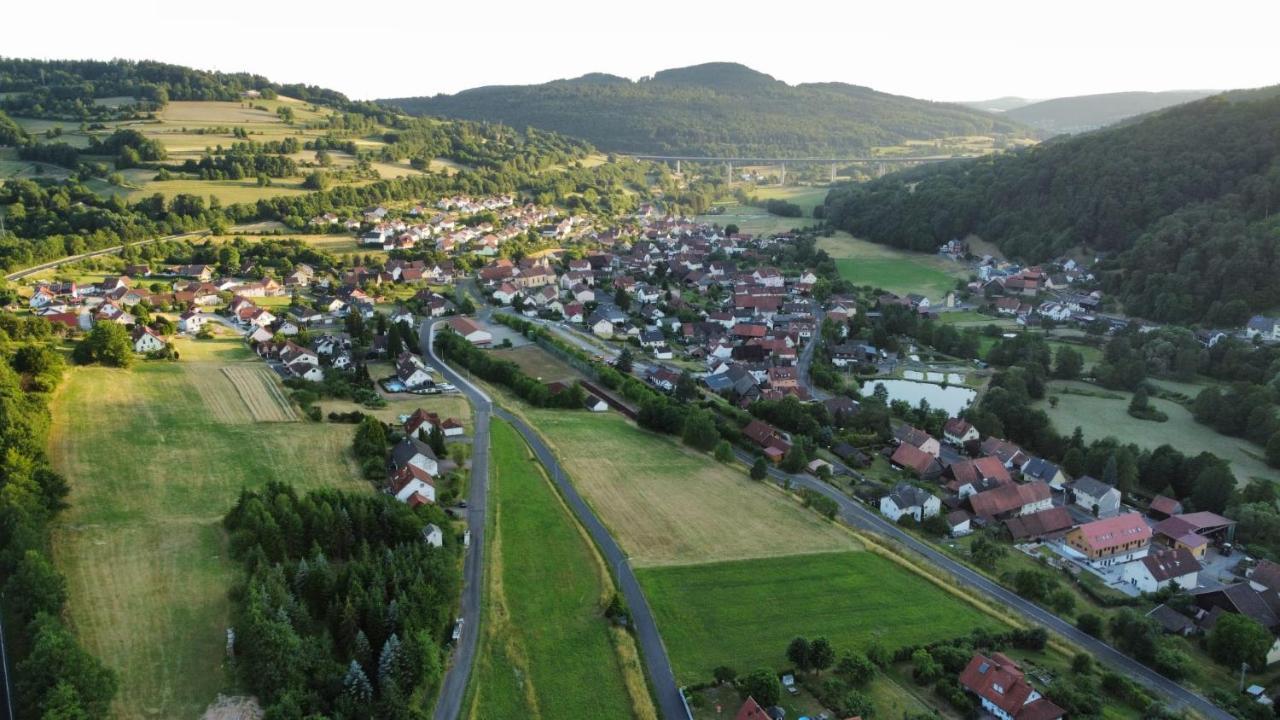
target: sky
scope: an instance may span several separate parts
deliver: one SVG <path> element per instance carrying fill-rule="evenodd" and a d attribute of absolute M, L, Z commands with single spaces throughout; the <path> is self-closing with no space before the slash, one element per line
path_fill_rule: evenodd
<path fill-rule="evenodd" d="M 739 62 L 788 82 L 840 81 L 930 100 L 979 100 L 1008 95 L 1041 98 L 1132 90 L 1223 89 L 1280 84 L 1280 58 L 1274 42 L 1280 7 L 1274 0 L 1162 0 L 1075 0 L 866 2 L 854 0 L 734 1 L 656 0 L 634 3 L 577 0 L 452 2 L 441 0 L 310 0 L 223 0 L 201 3 L 154 0 L 59 1 L 55 24 L 43 3 L 21 2 L 5 8 L 0 55 L 11 57 L 152 59 L 204 69 L 255 72 L 278 82 L 302 82 L 336 89 L 356 99 L 451 93 L 481 85 L 534 83 L 602 71 L 635 79 L 663 69 L 713 61 Z"/>

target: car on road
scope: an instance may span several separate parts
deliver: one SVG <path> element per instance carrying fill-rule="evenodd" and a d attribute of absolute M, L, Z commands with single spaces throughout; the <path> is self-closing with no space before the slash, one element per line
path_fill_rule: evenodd
<path fill-rule="evenodd" d="M 436 383 L 436 388 L 442 391 L 447 392 L 455 391 L 458 389 L 450 383 Z"/>
<path fill-rule="evenodd" d="M 460 640 L 463 630 L 464 618 L 459 617 L 457 620 L 452 633 L 452 641 L 456 643 Z"/>

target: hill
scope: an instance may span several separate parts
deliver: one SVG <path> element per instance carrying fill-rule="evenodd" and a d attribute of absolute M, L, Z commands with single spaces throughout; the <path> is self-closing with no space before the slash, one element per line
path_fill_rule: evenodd
<path fill-rule="evenodd" d="M 966 135 L 1018 135 L 1027 129 L 1015 122 L 958 105 L 929 102 L 842 83 L 788 84 L 744 66 L 731 63 L 710 63 L 691 67 L 665 70 L 635 82 L 615 76 L 598 74 L 528 86 L 494 86 L 471 89 L 452 95 L 398 98 L 379 101 L 415 114 L 501 122 L 516 127 L 538 127 L 582 138 L 603 149 L 630 153 L 724 156 L 736 155 L 785 156 L 852 155 L 907 141 Z"/>
<path fill-rule="evenodd" d="M 1280 94 L 1275 88 L 1221 95 L 1173 108 L 1125 125 L 1044 144 L 1024 151 L 916 169 L 860 186 L 843 186 L 832 191 L 826 201 L 827 218 L 837 227 L 876 242 L 930 252 L 943 242 L 972 233 L 997 244 L 1006 255 L 1038 263 L 1075 250 L 1105 254 L 1105 289 L 1119 297 L 1130 313 L 1160 321 L 1198 321 L 1225 326 L 1239 324 L 1250 312 L 1280 307 L 1280 258 L 1275 251 L 1280 221 L 1274 214 L 1280 198 Z"/>
<path fill-rule="evenodd" d="M 1003 96 L 986 100 L 974 101 L 958 101 L 957 104 L 985 112 L 1001 113 L 1039 102 L 1038 100 L 1012 96 Z"/>
<path fill-rule="evenodd" d="M 1006 117 L 1036 128 L 1050 134 L 1075 133 L 1091 130 L 1110 125 L 1125 119 L 1205 98 L 1219 91 L 1186 90 L 1161 92 L 1122 92 L 1050 99 L 1011 108 L 1004 113 Z"/>

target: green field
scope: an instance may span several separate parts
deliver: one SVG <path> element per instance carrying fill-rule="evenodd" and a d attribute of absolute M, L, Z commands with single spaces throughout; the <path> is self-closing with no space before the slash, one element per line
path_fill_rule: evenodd
<path fill-rule="evenodd" d="M 838 651 L 866 648 L 874 640 L 889 648 L 966 634 L 978 626 L 996 627 L 995 621 L 918 575 L 873 552 L 844 552 L 636 570 L 671 656 L 678 682 L 687 683 L 711 680 L 712 669 L 723 664 L 745 673 L 760 667 L 786 668 L 785 646 L 794 636 L 827 637 Z"/>
<path fill-rule="evenodd" d="M 858 286 L 871 286 L 901 295 L 916 293 L 924 295 L 936 302 L 942 300 L 948 291 L 955 289 L 957 281 L 967 279 L 969 275 L 967 268 L 955 262 L 936 256 L 904 251 L 854 238 L 842 232 L 818 239 L 817 247 L 827 252 L 835 261 L 841 277 Z"/>
<path fill-rule="evenodd" d="M 56 562 L 68 579 L 69 619 L 86 646 L 119 674 L 120 686 L 112 713 L 117 718 L 197 717 L 218 693 L 236 690 L 222 663 L 230 608 L 227 594 L 240 570 L 228 557 L 221 520 L 243 487 L 258 487 L 273 479 L 291 482 L 301 490 L 327 486 L 367 492 L 371 487 L 360 479 L 349 449 L 353 431 L 350 425 L 255 421 L 259 417 L 282 414 L 287 406 L 263 388 L 231 379 L 268 371 L 237 339 L 177 342 L 181 362 L 141 361 L 129 370 L 89 367 L 73 369 L 54 400 L 50 456 L 71 485 L 70 508 L 60 517 L 53 540 Z"/>
<path fill-rule="evenodd" d="M 492 456 L 489 553 L 485 628 L 473 682 L 475 689 L 469 715 L 475 719 L 527 717 L 566 718 L 596 718 L 655 717 L 630 635 L 610 627 L 602 612 L 613 585 L 596 552 L 515 430 L 507 423 L 495 420 L 491 429 Z M 640 711 L 635 711 L 627 677 L 638 696 Z"/>
<path fill-rule="evenodd" d="M 555 451 L 576 485 L 636 566 L 690 563 L 854 549 L 861 546 L 849 532 L 824 520 L 775 488 L 749 479 L 742 466 L 717 463 L 709 454 L 696 452 L 665 436 L 640 429 L 615 412 L 600 413 L 525 409 L 524 413 Z"/>
<path fill-rule="evenodd" d="M 1063 387 L 1096 394 L 1113 392 L 1086 383 L 1054 381 L 1049 386 L 1046 394 L 1058 397 L 1057 406 L 1053 408 L 1046 400 L 1036 404 L 1048 414 L 1058 432 L 1069 434 L 1079 425 L 1087 441 L 1110 436 L 1151 450 L 1166 443 L 1188 455 L 1210 452 L 1230 462 L 1238 481 L 1242 484 L 1250 478 L 1262 478 L 1280 481 L 1280 471 L 1270 467 L 1261 459 L 1263 449 L 1241 438 L 1233 438 L 1219 434 L 1209 427 L 1196 423 L 1189 410 L 1183 405 L 1155 397 L 1150 398 L 1151 405 L 1169 415 L 1168 422 L 1155 422 L 1135 419 L 1126 412 L 1132 395 L 1118 391 L 1119 398 L 1087 396 L 1062 392 Z"/>
<path fill-rule="evenodd" d="M 814 224 L 812 213 L 814 207 L 823 202 L 828 191 L 827 187 L 796 186 L 764 187 L 750 191 L 762 200 L 771 199 L 784 199 L 799 205 L 804 212 L 804 217 L 790 218 L 768 214 L 763 207 L 745 205 L 735 202 L 717 203 L 717 207 L 724 208 L 724 213 L 700 215 L 695 218 L 700 222 L 713 223 L 723 226 L 735 223 L 743 233 L 758 234 L 769 234 L 783 232 Z"/>

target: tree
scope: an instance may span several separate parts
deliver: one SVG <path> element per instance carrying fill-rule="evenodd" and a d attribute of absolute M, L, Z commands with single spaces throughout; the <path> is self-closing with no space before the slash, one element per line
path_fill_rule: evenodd
<path fill-rule="evenodd" d="M 357 427 L 353 444 L 356 456 L 363 459 L 374 458 L 381 459 L 388 449 L 388 442 L 385 425 L 375 417 L 366 415 L 362 417 Z"/>
<path fill-rule="evenodd" d="M 743 694 L 753 698 L 763 707 L 769 707 L 777 704 L 781 698 L 781 684 L 774 672 L 766 668 L 762 668 L 753 672 L 741 679 L 740 684 L 740 689 Z"/>
<path fill-rule="evenodd" d="M 1280 467 L 1280 432 L 1275 432 L 1269 439 L 1265 447 L 1265 454 L 1267 463 L 1273 467 Z"/>
<path fill-rule="evenodd" d="M 619 286 L 615 291 L 614 296 L 614 303 L 618 308 L 624 312 L 630 310 L 631 300 L 630 296 L 623 287 Z"/>
<path fill-rule="evenodd" d="M 694 409 L 686 415 L 683 429 L 682 438 L 685 444 L 700 450 L 711 451 L 720 440 L 720 436 L 711 413 L 705 410 Z"/>
<path fill-rule="evenodd" d="M 5 597 L 19 622 L 25 623 L 40 613 L 58 614 L 66 600 L 66 581 L 44 554 L 35 550 L 27 550 L 22 556 L 17 568 L 4 587 Z"/>
<path fill-rule="evenodd" d="M 805 671 L 809 670 L 812 666 L 812 647 L 808 640 L 802 637 L 796 637 L 789 644 L 786 651 L 787 658 L 798 670 Z"/>
<path fill-rule="evenodd" d="M 713 677 L 717 684 L 722 684 L 731 683 L 736 679 L 737 675 L 736 671 L 732 668 L 727 666 L 717 666 L 713 671 Z"/>
<path fill-rule="evenodd" d="M 615 366 L 618 371 L 625 374 L 631 372 L 633 367 L 633 357 L 630 348 L 624 347 L 620 353 L 616 360 Z"/>
<path fill-rule="evenodd" d="M 439 424 L 433 424 L 431 429 L 428 434 L 428 443 L 434 453 L 440 458 L 447 457 L 446 439 L 442 429 Z"/>
<path fill-rule="evenodd" d="M 781 464 L 782 469 L 790 473 L 797 473 L 804 469 L 808 461 L 805 451 L 801 444 L 797 442 L 786 453 Z"/>
<path fill-rule="evenodd" d="M 1238 669 L 1243 662 L 1259 672 L 1266 667 L 1266 655 L 1273 642 L 1273 638 L 1269 631 L 1252 618 L 1241 614 L 1231 613 L 1220 616 L 1207 638 L 1207 648 L 1211 657 L 1233 670 Z"/>
<path fill-rule="evenodd" d="M 733 458 L 733 454 L 732 445 L 726 440 L 721 440 L 715 447 L 713 454 L 715 459 L 720 462 L 727 463 L 731 462 Z"/>
<path fill-rule="evenodd" d="M 133 362 L 133 348 L 128 332 L 123 326 L 116 323 L 103 321 L 95 324 L 90 332 L 78 343 L 73 352 L 73 360 L 81 365 L 96 362 L 109 366 L 126 368 Z"/>
<path fill-rule="evenodd" d="M 225 244 L 218 248 L 217 256 L 220 269 L 224 274 L 229 274 L 237 272 L 241 264 L 241 258 L 239 250 L 233 245 L 229 244 Z"/>
<path fill-rule="evenodd" d="M 835 652 L 830 643 L 825 637 L 818 637 L 811 643 L 809 651 L 809 660 L 811 667 L 819 673 L 831 667 L 835 660 Z"/>
<path fill-rule="evenodd" d="M 373 688 L 364 670 L 356 660 L 352 660 L 343 681 L 343 692 L 357 702 L 367 703 L 373 698 Z"/>
<path fill-rule="evenodd" d="M 1074 379 L 1078 378 L 1083 368 L 1083 357 L 1080 352 L 1066 345 L 1060 345 L 1056 351 L 1053 376 L 1060 379 Z"/>
<path fill-rule="evenodd" d="M 757 457 L 753 463 L 750 472 L 750 476 L 753 480 L 762 481 L 767 477 L 768 467 L 767 461 L 762 457 Z"/>
<path fill-rule="evenodd" d="M 674 396 L 677 401 L 685 403 L 691 402 L 697 399 L 699 395 L 697 383 L 687 370 L 682 372 L 677 381 L 674 392 Z"/>
<path fill-rule="evenodd" d="M 327 190 L 331 183 L 331 178 L 329 174 L 325 172 L 317 170 L 308 174 L 304 180 L 303 187 L 309 190 L 322 191 Z"/>
<path fill-rule="evenodd" d="M 849 652 L 842 656 L 836 666 L 836 673 L 855 686 L 860 686 L 868 682 L 874 676 L 875 667 L 866 656 L 858 653 Z"/>
<path fill-rule="evenodd" d="M 1190 499 L 1196 510 L 1223 513 L 1234 491 L 1236 480 L 1228 465 L 1224 462 L 1216 458 L 1204 467 L 1196 477 Z"/>

